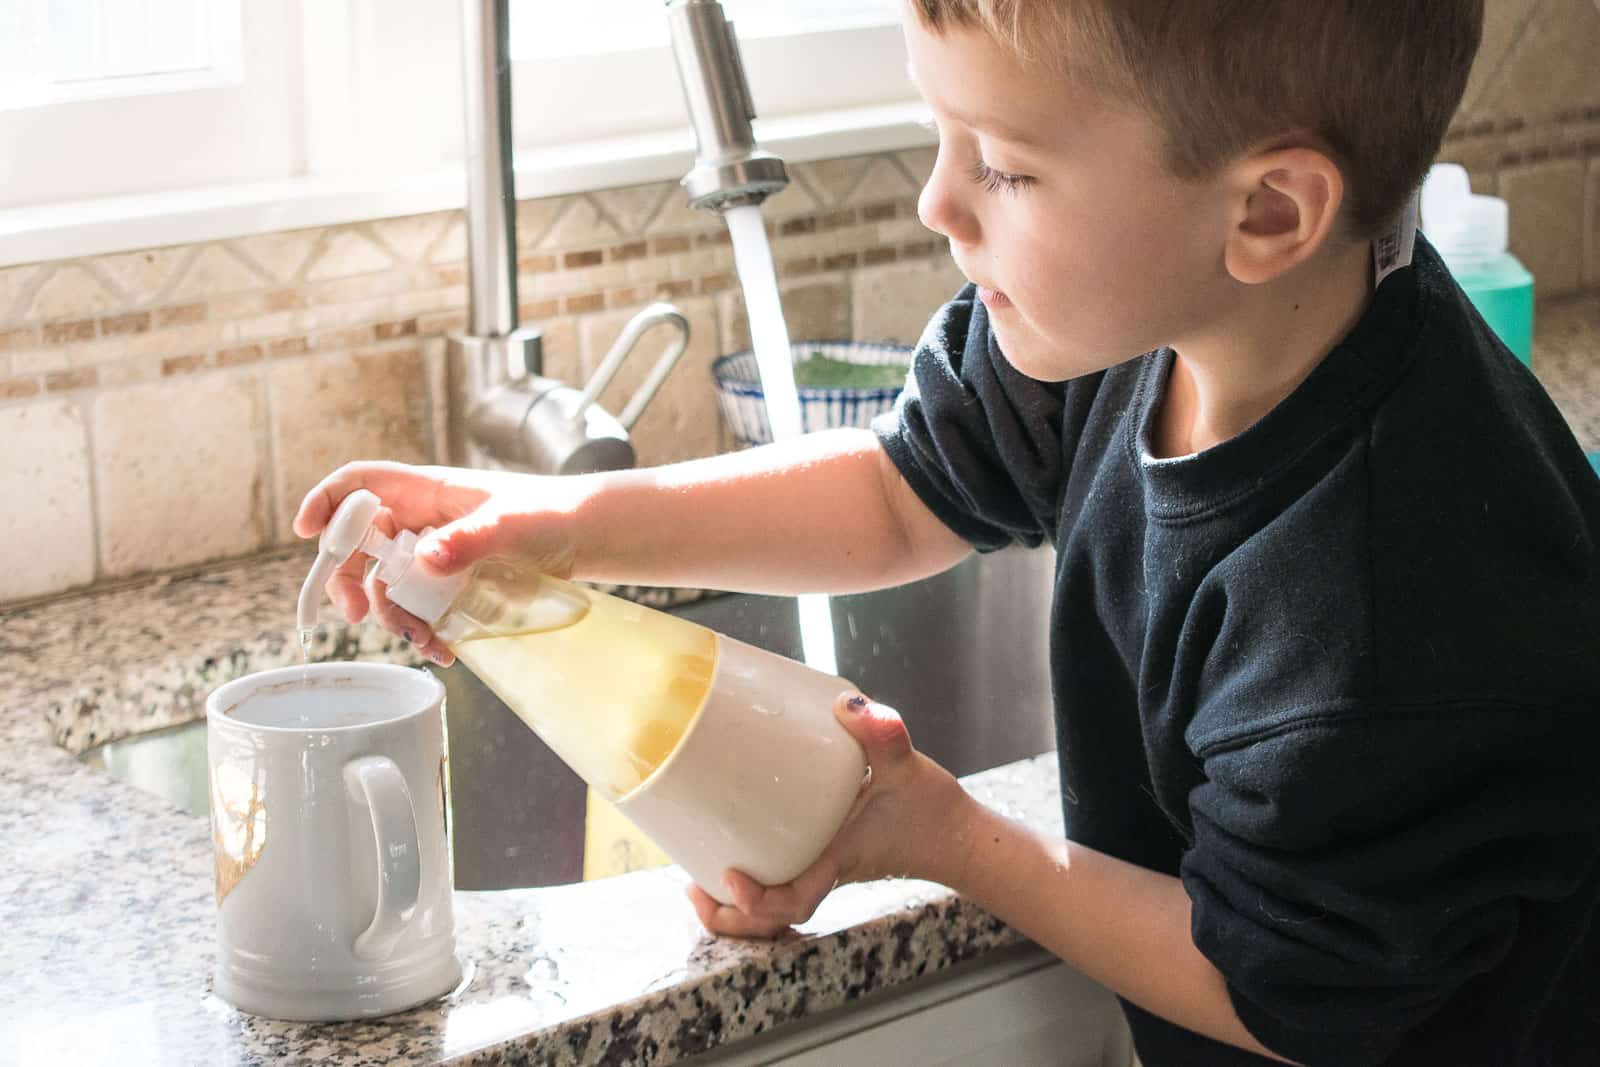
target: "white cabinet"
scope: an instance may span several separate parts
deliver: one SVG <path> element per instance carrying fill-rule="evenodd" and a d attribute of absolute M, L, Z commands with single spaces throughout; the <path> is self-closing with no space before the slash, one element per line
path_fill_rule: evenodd
<path fill-rule="evenodd" d="M 997 952 L 934 977 L 922 979 L 693 1059 L 692 1067 L 923 1067 L 1034 1067 L 1130 1067 L 1136 1062 L 1126 1024 L 1114 995 L 1031 944 Z"/>

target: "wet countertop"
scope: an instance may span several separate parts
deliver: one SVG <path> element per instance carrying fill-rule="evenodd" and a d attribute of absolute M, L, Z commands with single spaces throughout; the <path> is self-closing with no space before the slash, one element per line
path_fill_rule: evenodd
<path fill-rule="evenodd" d="M 469 974 L 454 994 L 405 1013 L 362 1023 L 302 1024 L 262 1020 L 235 1011 L 210 993 L 215 913 L 211 839 L 207 823 L 80 763 L 75 755 L 102 741 L 198 718 L 206 692 L 228 679 L 298 659 L 286 616 L 309 558 L 297 550 L 205 572 L 55 601 L 0 616 L 0 947 L 0 1062 L 253 1063 L 290 1059 L 345 1065 L 392 1063 L 668 1064 L 1019 942 L 1017 934 L 939 886 L 904 879 L 840 888 L 792 939 L 768 944 L 708 937 L 683 896 L 684 876 L 673 867 L 572 886 L 456 894 L 457 944 Z M 1600 294 L 1541 305 L 1534 368 L 1588 450 L 1600 450 Z M 1054 759 L 1046 755 L 962 779 L 981 800 L 1042 831 L 1061 832 Z M 333 627 L 321 639 L 323 654 L 414 663 L 406 646 L 373 627 Z"/>

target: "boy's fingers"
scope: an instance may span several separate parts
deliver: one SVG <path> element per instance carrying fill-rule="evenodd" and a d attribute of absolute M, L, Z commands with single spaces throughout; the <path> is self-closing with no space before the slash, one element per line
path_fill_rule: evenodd
<path fill-rule="evenodd" d="M 365 582 L 368 557 L 357 551 L 335 571 L 325 586 L 330 598 L 351 624 L 359 623 L 365 618 L 372 607 Z M 386 508 L 380 508 L 374 517 L 373 523 L 389 537 L 394 537 L 398 529 L 392 512 Z"/>
<path fill-rule="evenodd" d="M 326 584 L 325 588 L 330 599 L 351 624 L 359 623 L 367 616 L 369 605 L 363 585 L 361 564 L 357 563 L 348 563 L 335 571 Z"/>
<path fill-rule="evenodd" d="M 367 489 L 397 511 L 407 527 L 418 528 L 439 522 L 445 501 L 441 500 L 442 483 L 439 471 L 386 461 L 361 461 L 344 465 L 327 476 L 310 490 L 302 500 L 293 522 L 293 531 L 302 538 L 316 537 L 322 531 L 346 496 L 358 489 Z M 459 514 L 459 501 L 452 510 Z"/>
<path fill-rule="evenodd" d="M 830 852 L 792 882 L 776 886 L 764 886 L 741 871 L 731 870 L 725 873 L 724 885 L 736 908 L 761 927 L 780 928 L 802 923 L 810 919 L 823 899 L 834 886 L 836 866 Z"/>
<path fill-rule="evenodd" d="M 696 885 L 690 885 L 687 892 L 701 924 L 714 935 L 769 940 L 777 937 L 787 931 L 789 924 L 765 922 L 754 919 L 734 906 L 720 904 Z"/>
<path fill-rule="evenodd" d="M 444 643 L 435 636 L 419 648 L 420 653 L 434 663 L 442 667 L 448 667 L 452 665 L 455 659 L 454 655 Z"/>
<path fill-rule="evenodd" d="M 304 496 L 293 521 L 293 530 L 300 537 L 307 538 L 317 536 L 326 525 L 343 499 L 357 489 L 369 489 L 382 496 L 375 484 L 380 478 L 393 473 L 400 465 L 373 461 L 347 463 L 326 476 Z"/>
<path fill-rule="evenodd" d="M 366 583 L 366 594 L 376 621 L 387 630 L 401 636 L 411 644 L 420 648 L 430 643 L 434 636 L 431 627 L 425 622 L 391 601 L 387 594 L 387 587 L 374 576 L 369 576 Z"/>
<path fill-rule="evenodd" d="M 422 538 L 417 545 L 417 556 L 424 566 L 437 574 L 451 574 L 461 571 L 482 559 L 504 550 L 513 536 L 511 528 L 504 515 L 488 508 L 482 508 L 437 529 Z"/>

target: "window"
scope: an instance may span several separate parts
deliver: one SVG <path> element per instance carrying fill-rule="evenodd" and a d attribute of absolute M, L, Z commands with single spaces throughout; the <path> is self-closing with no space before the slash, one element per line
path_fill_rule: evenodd
<path fill-rule="evenodd" d="M 0 108 L 17 109 L 67 101 L 171 91 L 237 83 L 242 79 L 239 4 L 201 0 L 0 0 Z"/>
<path fill-rule="evenodd" d="M 511 0 L 514 138 L 520 151 L 624 135 L 682 129 L 686 121 L 662 0 Z M 723 9 L 734 24 L 759 119 L 915 100 L 906 74 L 897 0 L 723 0 Z"/>
<path fill-rule="evenodd" d="M 624 51 L 668 45 L 668 35 L 662 0 L 587 0 L 581 4 L 546 0 L 512 0 L 511 47 L 513 60 Z M 742 40 L 811 32 L 889 26 L 897 24 L 896 0 L 722 0 L 722 7 Z M 604 35 L 596 32 L 597 25 L 606 27 Z"/>
<path fill-rule="evenodd" d="M 295 147 L 290 132 L 289 17 L 281 0 L 0 0 L 0 173 L 0 208 L 281 177 L 292 172 Z"/>
<path fill-rule="evenodd" d="M 181 232 L 187 241 L 206 231 L 249 232 L 445 208 L 461 203 L 463 144 L 460 0 L 0 0 L 0 262 L 148 246 Z M 537 196 L 680 177 L 692 143 L 661 0 L 510 0 L 514 134 L 519 195 Z M 918 99 L 907 79 L 897 0 L 722 0 L 737 33 L 755 105 L 757 138 L 798 161 L 924 143 L 928 137 L 902 112 Z"/>

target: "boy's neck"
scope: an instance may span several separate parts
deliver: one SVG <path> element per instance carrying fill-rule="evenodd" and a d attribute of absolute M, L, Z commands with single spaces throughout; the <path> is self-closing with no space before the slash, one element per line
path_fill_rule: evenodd
<path fill-rule="evenodd" d="M 1330 250 L 1274 281 L 1244 288 L 1226 320 L 1204 335 L 1174 345 L 1175 357 L 1153 429 L 1152 445 L 1159 459 L 1196 453 L 1238 435 L 1287 397 L 1355 326 L 1370 305 L 1374 291 L 1371 242 L 1358 242 Z"/>

